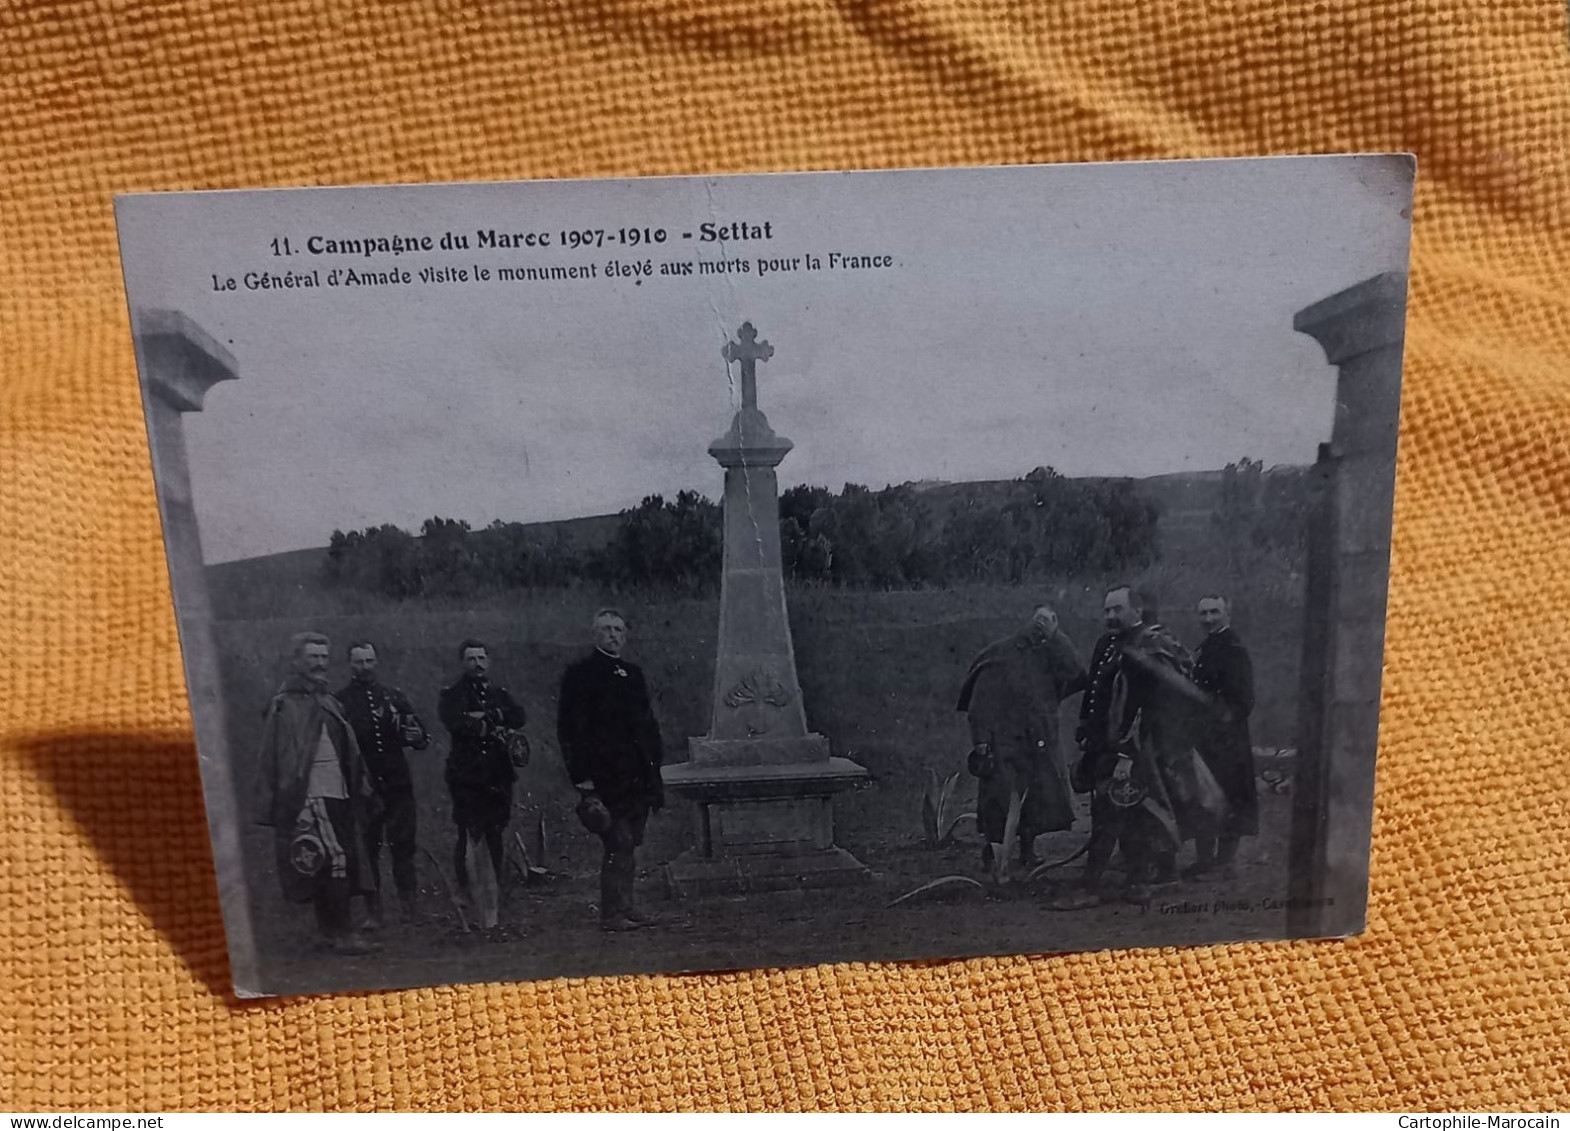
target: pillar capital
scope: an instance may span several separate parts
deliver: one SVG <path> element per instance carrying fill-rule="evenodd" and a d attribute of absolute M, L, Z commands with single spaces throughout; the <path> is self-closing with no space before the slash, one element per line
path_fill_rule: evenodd
<path fill-rule="evenodd" d="M 1324 348 L 1329 363 L 1339 365 L 1360 355 L 1401 343 L 1404 333 L 1407 275 L 1403 272 L 1386 272 L 1372 277 L 1300 310 L 1294 317 L 1293 328 L 1312 337 Z"/>
<path fill-rule="evenodd" d="M 238 366 L 234 356 L 184 313 L 166 309 L 144 309 L 133 314 L 135 339 L 141 355 L 141 367 L 150 394 L 181 413 L 201 411 L 206 392 L 216 383 L 238 378 Z"/>

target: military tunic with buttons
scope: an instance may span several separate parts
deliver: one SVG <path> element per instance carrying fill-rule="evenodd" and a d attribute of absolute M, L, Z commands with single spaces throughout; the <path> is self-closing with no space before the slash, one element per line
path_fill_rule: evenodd
<path fill-rule="evenodd" d="M 348 721 L 353 728 L 373 784 L 379 793 L 412 787 L 405 749 L 425 750 L 430 740 L 404 693 L 400 689 L 386 687 L 378 682 L 352 681 L 336 694 Z M 409 723 L 420 730 L 419 737 L 412 742 L 406 741 L 402 732 Z"/>
<path fill-rule="evenodd" d="M 466 677 L 441 691 L 439 699 L 439 718 L 453 736 L 444 774 L 453 800 L 455 824 L 471 830 L 503 828 L 510 820 L 513 782 L 518 778 L 508 750 L 504 731 L 523 727 L 526 721 L 525 711 L 504 688 L 493 684 L 487 679 Z M 469 717 L 474 712 L 483 713 L 481 718 Z"/>
<path fill-rule="evenodd" d="M 356 737 L 369 778 L 381 803 L 367 814 L 364 831 L 368 869 L 377 891 L 381 890 L 380 853 L 383 843 L 389 848 L 395 885 L 402 898 L 413 899 L 417 888 L 417 813 L 405 747 L 423 751 L 430 740 L 403 691 L 373 681 L 354 680 L 336 694 L 345 716 Z M 411 742 L 404 736 L 406 726 L 419 732 Z"/>

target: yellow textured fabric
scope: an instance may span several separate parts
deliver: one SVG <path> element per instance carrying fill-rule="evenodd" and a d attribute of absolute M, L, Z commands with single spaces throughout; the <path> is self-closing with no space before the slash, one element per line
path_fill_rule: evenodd
<path fill-rule="evenodd" d="M 0 835 L 0 1108 L 776 1107 L 839 1108 L 1123 1107 L 1570 1108 L 1570 709 L 1560 634 L 1570 588 L 1570 43 L 1563 0 L 1240 0 L 830 3 L 822 0 L 592 0 L 582 3 L 17 3 L 0 8 Z M 1419 185 L 1369 932 L 1354 941 L 476 987 L 252 1004 L 232 1000 L 117 258 L 109 194 L 121 190 L 1203 156 L 1353 150 L 1415 150 Z"/>

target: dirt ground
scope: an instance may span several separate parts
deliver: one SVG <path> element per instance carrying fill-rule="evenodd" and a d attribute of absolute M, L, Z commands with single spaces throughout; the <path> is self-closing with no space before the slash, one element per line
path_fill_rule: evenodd
<path fill-rule="evenodd" d="M 591 866 L 525 883 L 515 870 L 504 890 L 497 928 L 462 930 L 443 883 L 429 882 L 421 890 L 422 925 L 391 922 L 377 935 L 385 949 L 372 957 L 339 957 L 316 947 L 308 907 L 285 905 L 275 896 L 265 908 L 264 968 L 269 985 L 295 994 L 460 982 L 505 981 L 551 977 L 713 970 L 850 961 L 910 960 L 1279 938 L 1285 930 L 1286 854 L 1291 797 L 1267 792 L 1261 797 L 1261 837 L 1246 839 L 1232 877 L 1183 882 L 1157 893 L 1146 906 L 1118 903 L 1077 911 L 1052 911 L 1047 902 L 1080 874 L 1077 862 L 1036 883 L 1020 880 L 1001 888 L 988 882 L 980 862 L 980 840 L 972 837 L 935 851 L 914 840 L 857 843 L 842 836 L 840 841 L 873 871 L 868 882 L 858 887 L 675 899 L 657 863 L 641 870 L 637 898 L 660 924 L 625 934 L 605 934 L 596 925 L 597 875 Z M 1041 837 L 1037 851 L 1048 861 L 1067 857 L 1084 843 L 1089 815 L 1082 812 L 1074 830 Z M 958 883 L 891 908 L 890 902 L 933 878 L 962 874 L 984 882 L 982 887 Z M 425 861 L 421 879 L 433 879 Z"/>

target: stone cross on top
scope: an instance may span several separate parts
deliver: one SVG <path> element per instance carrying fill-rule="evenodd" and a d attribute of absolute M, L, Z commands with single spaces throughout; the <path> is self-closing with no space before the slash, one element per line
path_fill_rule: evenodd
<path fill-rule="evenodd" d="M 756 382 L 756 361 L 768 361 L 774 355 L 774 347 L 766 341 L 757 341 L 757 331 L 750 322 L 744 322 L 738 332 L 739 341 L 728 341 L 722 350 L 722 355 L 727 362 L 740 362 L 742 375 L 743 408 L 757 410 Z"/>

